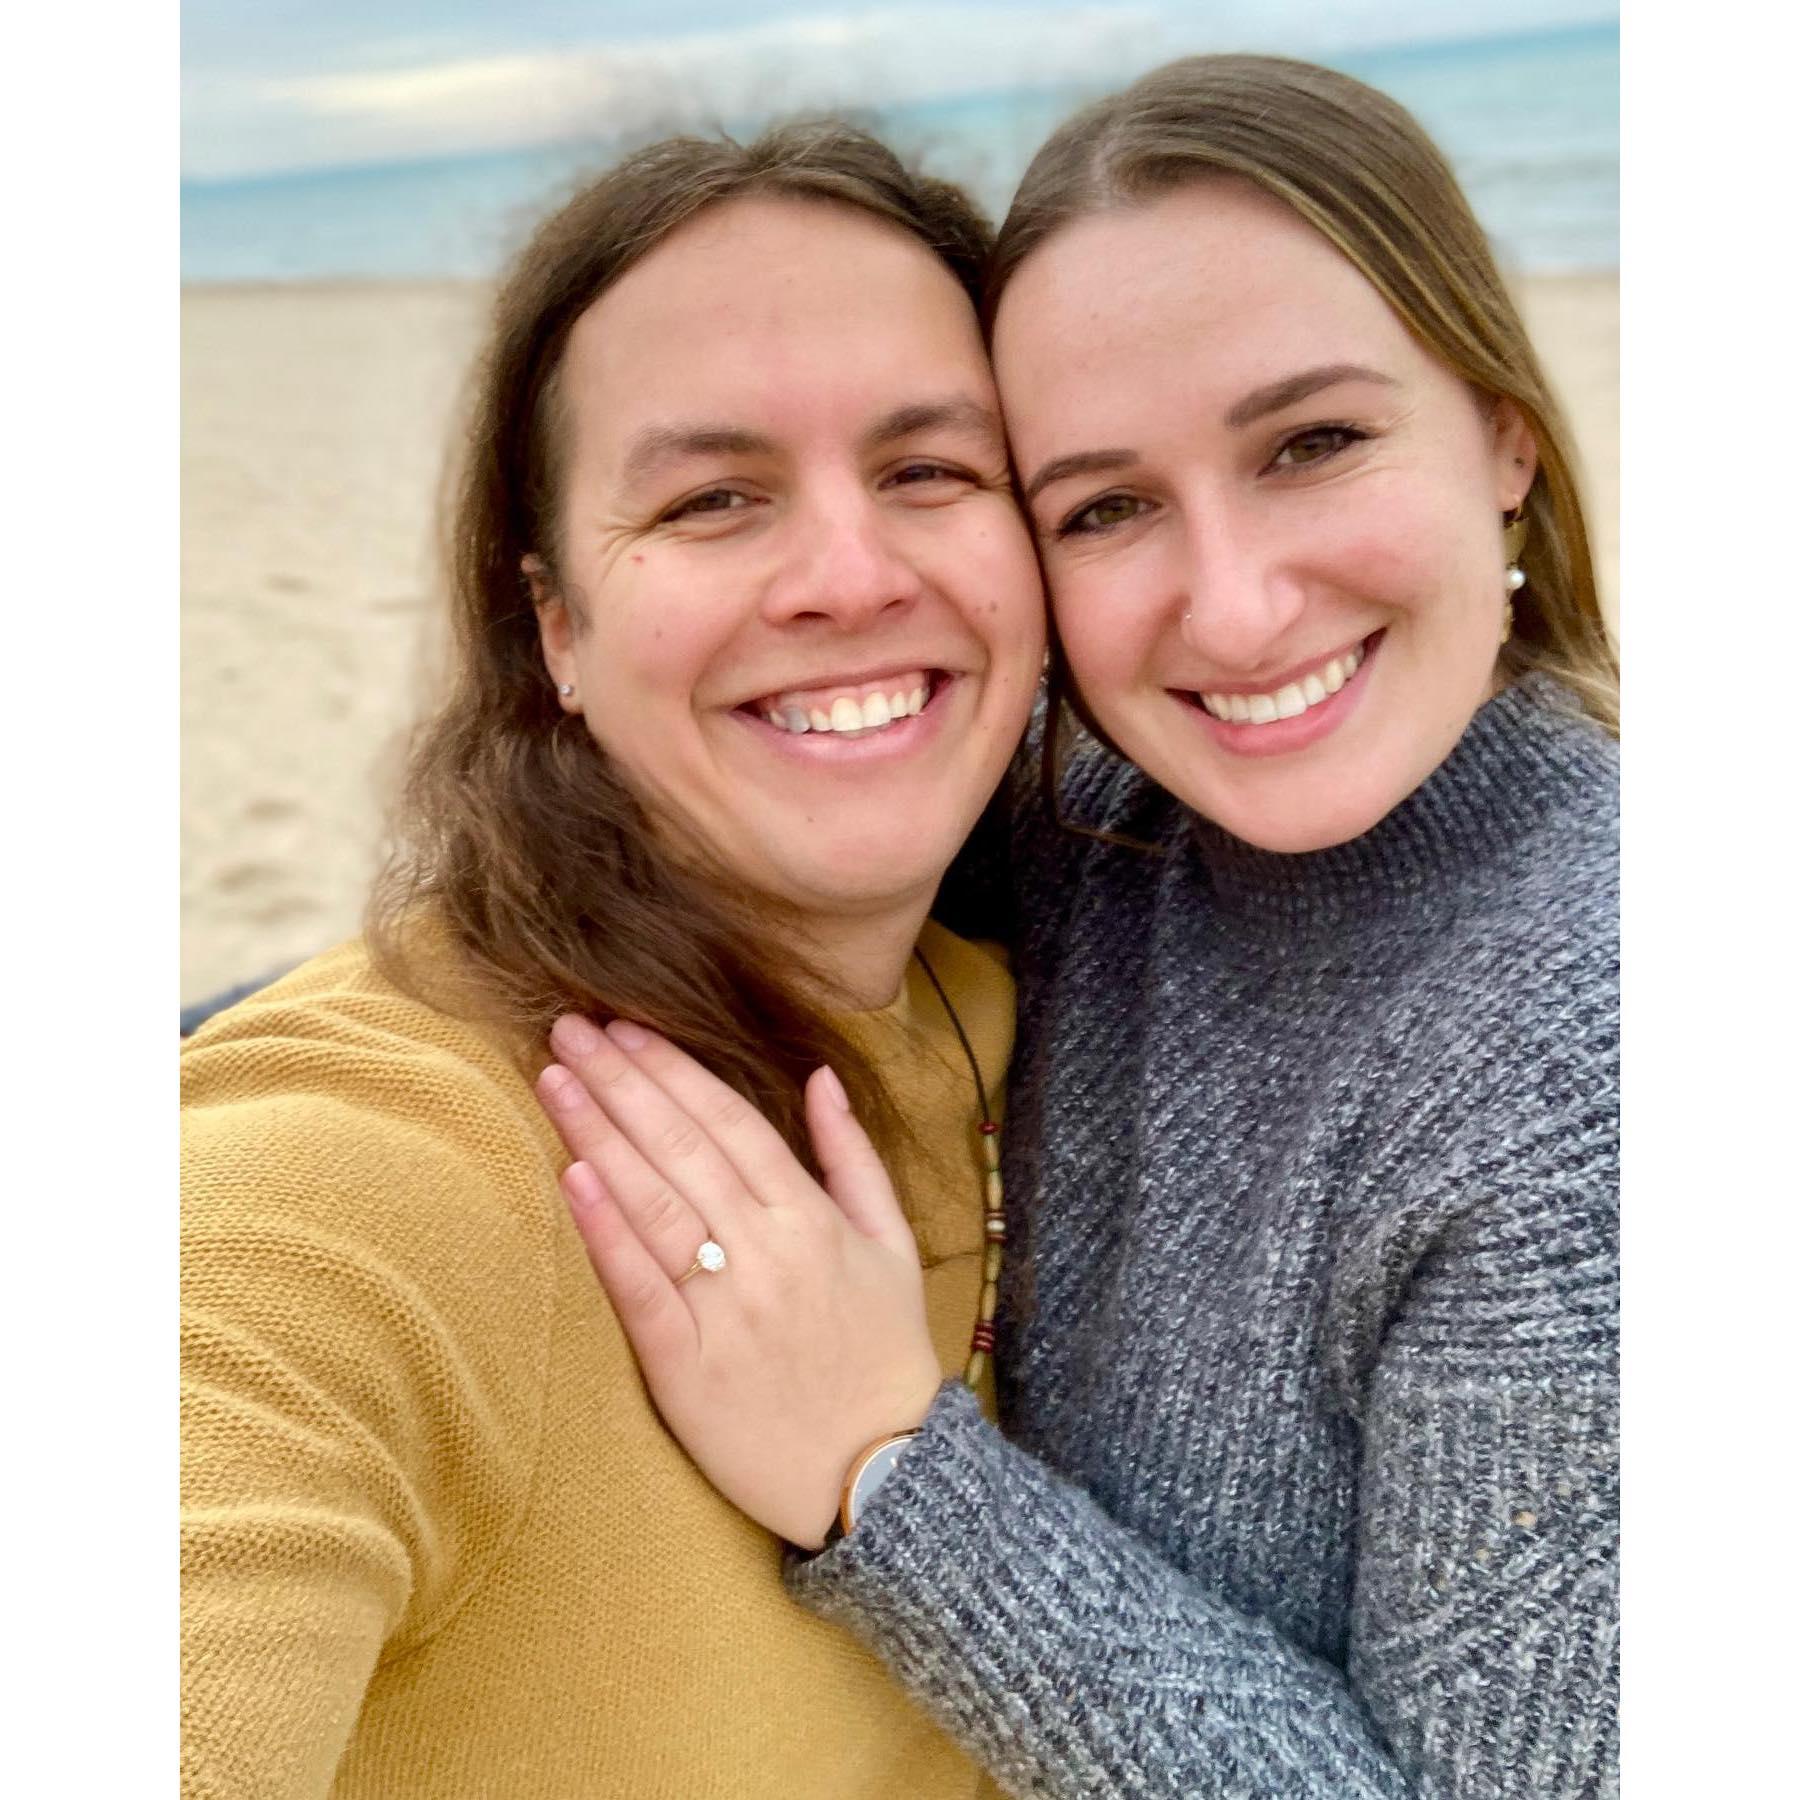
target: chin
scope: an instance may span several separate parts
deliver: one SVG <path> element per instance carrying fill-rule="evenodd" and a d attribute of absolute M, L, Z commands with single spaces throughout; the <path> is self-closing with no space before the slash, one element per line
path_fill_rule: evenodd
<path fill-rule="evenodd" d="M 1209 808 L 1203 805 L 1196 809 L 1218 826 L 1253 847 L 1272 853 L 1298 855 L 1335 848 L 1370 831 L 1398 802 L 1384 796 L 1356 800 L 1337 795 L 1323 805 L 1316 793 L 1297 797 L 1296 805 L 1267 805 L 1253 809 Z"/>
<path fill-rule="evenodd" d="M 780 888 L 790 902 L 806 912 L 823 917 L 854 917 L 901 905 L 934 891 L 948 866 L 950 855 L 925 861 L 915 852 L 903 860 L 845 858 L 827 863 L 791 867 L 781 873 Z"/>

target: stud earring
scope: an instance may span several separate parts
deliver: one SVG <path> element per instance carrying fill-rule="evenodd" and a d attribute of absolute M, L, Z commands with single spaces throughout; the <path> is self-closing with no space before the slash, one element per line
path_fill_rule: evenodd
<path fill-rule="evenodd" d="M 572 683 L 564 683 L 559 685 L 558 692 L 565 698 L 573 695 L 575 690 Z"/>

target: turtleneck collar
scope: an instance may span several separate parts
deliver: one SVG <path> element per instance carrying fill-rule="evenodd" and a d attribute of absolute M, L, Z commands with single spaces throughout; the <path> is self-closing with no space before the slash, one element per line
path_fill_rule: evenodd
<path fill-rule="evenodd" d="M 1548 818 L 1615 778 L 1617 745 L 1552 678 L 1534 673 L 1509 686 L 1480 709 L 1450 755 L 1417 790 L 1362 836 L 1317 853 L 1285 854 L 1257 849 L 1190 812 L 1190 845 L 1207 873 L 1221 912 L 1245 926 L 1284 936 L 1361 921 L 1377 923 L 1397 913 L 1437 901 L 1505 854 Z"/>

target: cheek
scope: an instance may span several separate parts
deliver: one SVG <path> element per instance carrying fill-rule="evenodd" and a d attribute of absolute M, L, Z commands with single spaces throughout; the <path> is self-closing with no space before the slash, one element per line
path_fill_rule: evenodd
<path fill-rule="evenodd" d="M 1168 619 L 1154 585 L 1119 559 L 1103 559 L 1085 567 L 1074 561 L 1055 571 L 1050 580 L 1051 605 L 1059 635 L 1074 673 L 1088 691 L 1129 684 L 1144 664 Z"/>
<path fill-rule="evenodd" d="M 591 612 L 584 658 L 599 685 L 610 692 L 621 709 L 635 712 L 648 701 L 687 691 L 722 650 L 728 634 L 707 610 L 694 604 L 692 584 L 617 584 Z"/>
<path fill-rule="evenodd" d="M 1480 567 L 1479 548 L 1462 528 L 1452 498 L 1421 494 L 1390 494 L 1377 503 L 1339 516 L 1322 545 L 1332 567 L 1334 584 L 1387 610 L 1412 615 L 1426 624 L 1460 615 Z"/>

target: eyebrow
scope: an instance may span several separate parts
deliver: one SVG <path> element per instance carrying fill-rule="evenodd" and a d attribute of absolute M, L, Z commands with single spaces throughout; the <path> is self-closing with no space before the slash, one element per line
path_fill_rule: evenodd
<path fill-rule="evenodd" d="M 1351 381 L 1371 382 L 1391 387 L 1400 385 L 1394 378 L 1362 365 L 1338 363 L 1315 367 L 1256 389 L 1235 404 L 1225 415 L 1226 426 L 1240 427 L 1306 399 L 1328 388 Z"/>
<path fill-rule="evenodd" d="M 633 438 L 622 461 L 623 483 L 634 486 L 669 462 L 703 456 L 772 454 L 776 446 L 771 439 L 741 427 L 726 424 L 696 423 L 647 427 Z"/>
<path fill-rule="evenodd" d="M 710 456 L 775 455 L 779 448 L 773 439 L 744 427 L 723 423 L 698 422 L 648 426 L 631 441 L 622 463 L 623 480 L 627 486 L 638 484 L 670 462 Z M 878 448 L 927 431 L 949 428 L 979 434 L 997 447 L 1005 442 L 997 413 L 971 398 L 958 398 L 910 403 L 891 410 L 863 433 L 863 448 Z"/>
<path fill-rule="evenodd" d="M 876 422 L 864 435 L 863 444 L 866 449 L 878 448 L 917 434 L 938 429 L 955 429 L 983 436 L 997 447 L 1005 442 L 999 416 L 990 408 L 968 397 L 955 397 L 942 400 L 911 403 L 895 409 Z"/>
<path fill-rule="evenodd" d="M 1239 428 L 1344 382 L 1367 381 L 1394 388 L 1400 385 L 1394 378 L 1362 365 L 1341 363 L 1317 366 L 1258 388 L 1235 403 L 1224 416 L 1227 427 Z M 1042 466 L 1023 489 L 1027 504 L 1053 483 L 1078 476 L 1118 473 L 1138 463 L 1139 453 L 1126 449 L 1099 449 L 1060 456 Z"/>

